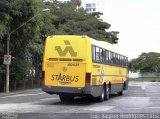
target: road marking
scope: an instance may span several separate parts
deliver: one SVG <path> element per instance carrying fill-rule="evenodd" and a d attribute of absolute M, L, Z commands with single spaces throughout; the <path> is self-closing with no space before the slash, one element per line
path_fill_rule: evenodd
<path fill-rule="evenodd" d="M 141 86 L 142 90 L 145 90 L 147 88 L 145 87 L 147 86 L 143 85 Z"/>
<path fill-rule="evenodd" d="M 160 107 L 148 107 L 146 108 L 156 109 L 154 108 L 159 108 L 160 110 Z"/>
<path fill-rule="evenodd" d="M 39 99 L 41 100 L 39 101 L 45 101 L 56 100 L 60 98 L 56 97 L 52 98 L 54 97 L 50 98 Z"/>
<path fill-rule="evenodd" d="M 84 108 L 84 110 L 95 111 L 101 111 L 99 112 L 103 111 L 107 111 L 110 110 L 116 106 L 95 106 L 97 107 L 89 106 L 91 107 Z"/>
<path fill-rule="evenodd" d="M 40 95 L 45 94 L 45 92 L 40 92 L 42 93 L 30 94 L 20 94 L 7 96 L 4 97 L 0 97 L 0 98 L 4 98 L 15 97 L 23 97 L 27 96 Z"/>
<path fill-rule="evenodd" d="M 31 103 L 17 103 L 19 104 L 15 103 L 12 103 L 8 104 L 1 104 L 0 107 L 0 113 L 6 112 L 4 113 L 8 112 L 6 113 L 29 113 L 38 112 L 40 108 L 41 109 L 42 109 L 46 106 L 40 105 L 34 105 Z"/>

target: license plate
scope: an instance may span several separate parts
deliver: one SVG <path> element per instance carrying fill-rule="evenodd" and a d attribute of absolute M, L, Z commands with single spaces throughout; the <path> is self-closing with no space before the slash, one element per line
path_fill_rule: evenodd
<path fill-rule="evenodd" d="M 60 82 L 60 85 L 66 86 L 70 85 L 70 82 Z"/>

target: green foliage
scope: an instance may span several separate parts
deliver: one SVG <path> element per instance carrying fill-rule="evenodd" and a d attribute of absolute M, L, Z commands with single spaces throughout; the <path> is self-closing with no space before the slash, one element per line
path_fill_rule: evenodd
<path fill-rule="evenodd" d="M 87 14 L 85 10 L 83 8 L 79 7 L 80 1 L 78 0 L 77 1 L 73 0 L 71 2 L 59 3 L 56 1 L 46 3 L 47 7 L 51 9 L 50 17 L 51 16 L 53 16 L 51 20 L 46 22 L 44 21 L 45 26 L 49 26 L 41 29 L 44 29 L 42 30 L 48 33 L 46 34 L 51 34 L 58 35 L 62 34 L 75 35 L 87 35 L 95 39 L 105 41 L 112 43 L 117 43 L 118 41 L 118 39 L 117 34 L 120 32 L 115 31 L 107 32 L 106 30 L 110 28 L 111 25 L 105 22 L 98 18 L 102 15 L 102 13 L 96 12 L 91 14 Z M 52 26 L 52 29 L 54 29 L 54 30 L 50 30 L 50 26 Z"/>
<path fill-rule="evenodd" d="M 8 14 L 8 10 L 10 7 L 9 2 L 5 0 L 1 0 L 0 3 L 0 39 L 4 37 L 7 32 L 8 21 L 11 19 L 9 15 Z"/>
<path fill-rule="evenodd" d="M 41 7 L 43 6 L 43 2 L 39 0 L 11 0 L 1 0 L 0 5 L 0 10 L 1 8 L 0 15 L 0 25 L 0 29 L 4 29 L 0 31 L 0 43 L 1 41 L 0 48 L 0 56 L 1 58 L 0 63 L 1 61 L 0 68 L 2 65 L 3 69 L 0 70 L 4 71 L 3 59 L 3 55 L 6 54 L 6 47 L 7 33 L 11 34 L 10 41 L 10 53 L 14 58 L 10 67 L 11 68 L 11 72 L 10 73 L 12 78 L 20 80 L 23 79 L 22 77 L 26 76 L 32 68 L 31 55 L 32 57 L 31 51 L 30 53 L 31 45 L 30 47 L 31 42 L 35 42 L 35 39 L 40 39 L 40 24 L 42 20 L 42 16 L 40 15 Z M 32 20 L 30 21 L 26 24 L 18 29 L 17 28 L 34 16 L 37 16 Z M 2 71 L 1 76 L 2 74 L 4 78 L 5 73 L 4 75 Z"/>
<path fill-rule="evenodd" d="M 23 55 L 22 52 L 17 54 L 16 58 L 17 56 L 17 58 L 14 59 L 11 66 L 11 79 L 18 80 L 24 80 L 27 76 L 28 75 L 29 75 L 32 68 L 32 62 L 31 55 L 28 51 L 24 51 Z"/>
<path fill-rule="evenodd" d="M 160 53 L 150 52 L 148 53 L 143 53 L 137 58 L 130 61 L 130 70 L 134 72 L 138 71 L 143 72 L 160 72 Z"/>
<path fill-rule="evenodd" d="M 68 35 L 87 35 L 98 40 L 106 41 L 112 43 L 117 43 L 118 41 L 117 34 L 119 33 L 115 31 L 107 32 L 111 25 L 101 20 L 100 17 L 103 14 L 98 12 L 97 13 L 87 14 L 85 10 L 81 6 L 81 0 L 72 0 L 69 2 L 61 3 L 55 0 L 51 2 L 43 2 L 43 0 L 0 0 L 0 81 L 5 81 L 5 70 L 6 66 L 3 63 L 3 55 L 6 54 L 6 42 L 9 33 L 10 35 L 10 54 L 14 57 L 10 66 L 10 79 L 19 80 L 24 79 L 30 74 L 31 70 L 35 69 L 36 73 L 40 64 L 42 60 L 43 49 L 43 45 L 41 40 L 43 35 L 61 35 L 59 34 Z M 51 12 L 47 13 L 42 13 L 42 8 L 49 8 Z"/>

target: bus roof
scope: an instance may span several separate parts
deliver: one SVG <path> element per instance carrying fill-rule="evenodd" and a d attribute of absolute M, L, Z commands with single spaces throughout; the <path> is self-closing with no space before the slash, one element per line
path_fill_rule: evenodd
<path fill-rule="evenodd" d="M 126 56 L 127 58 L 126 52 L 125 54 L 125 50 L 124 52 L 123 50 L 119 48 L 117 44 L 114 44 L 114 45 L 105 41 L 99 41 L 90 37 L 89 37 L 85 35 L 80 35 L 82 36 L 78 35 L 53 35 L 48 37 L 50 37 L 50 38 L 55 36 L 58 37 L 63 37 L 61 36 L 66 37 L 78 37 L 87 38 L 91 40 L 91 44 L 92 44 L 99 47 L 103 48 L 110 51 L 114 52 L 123 56 Z"/>

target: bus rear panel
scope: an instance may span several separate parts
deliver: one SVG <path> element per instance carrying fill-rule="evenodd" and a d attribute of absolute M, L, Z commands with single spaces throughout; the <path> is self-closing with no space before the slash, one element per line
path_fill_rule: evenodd
<path fill-rule="evenodd" d="M 89 73 L 87 72 L 89 68 L 87 68 L 88 64 L 86 63 L 89 58 L 87 58 L 87 53 L 92 54 L 88 52 L 92 52 L 87 50 L 89 41 L 81 36 L 51 36 L 46 39 L 44 52 L 43 65 L 43 86 L 42 90 L 50 94 L 64 94 L 81 95 L 88 94 L 90 93 L 87 87 L 88 85 L 89 87 L 90 77 Z M 90 59 L 91 61 L 91 57 L 90 55 Z"/>

